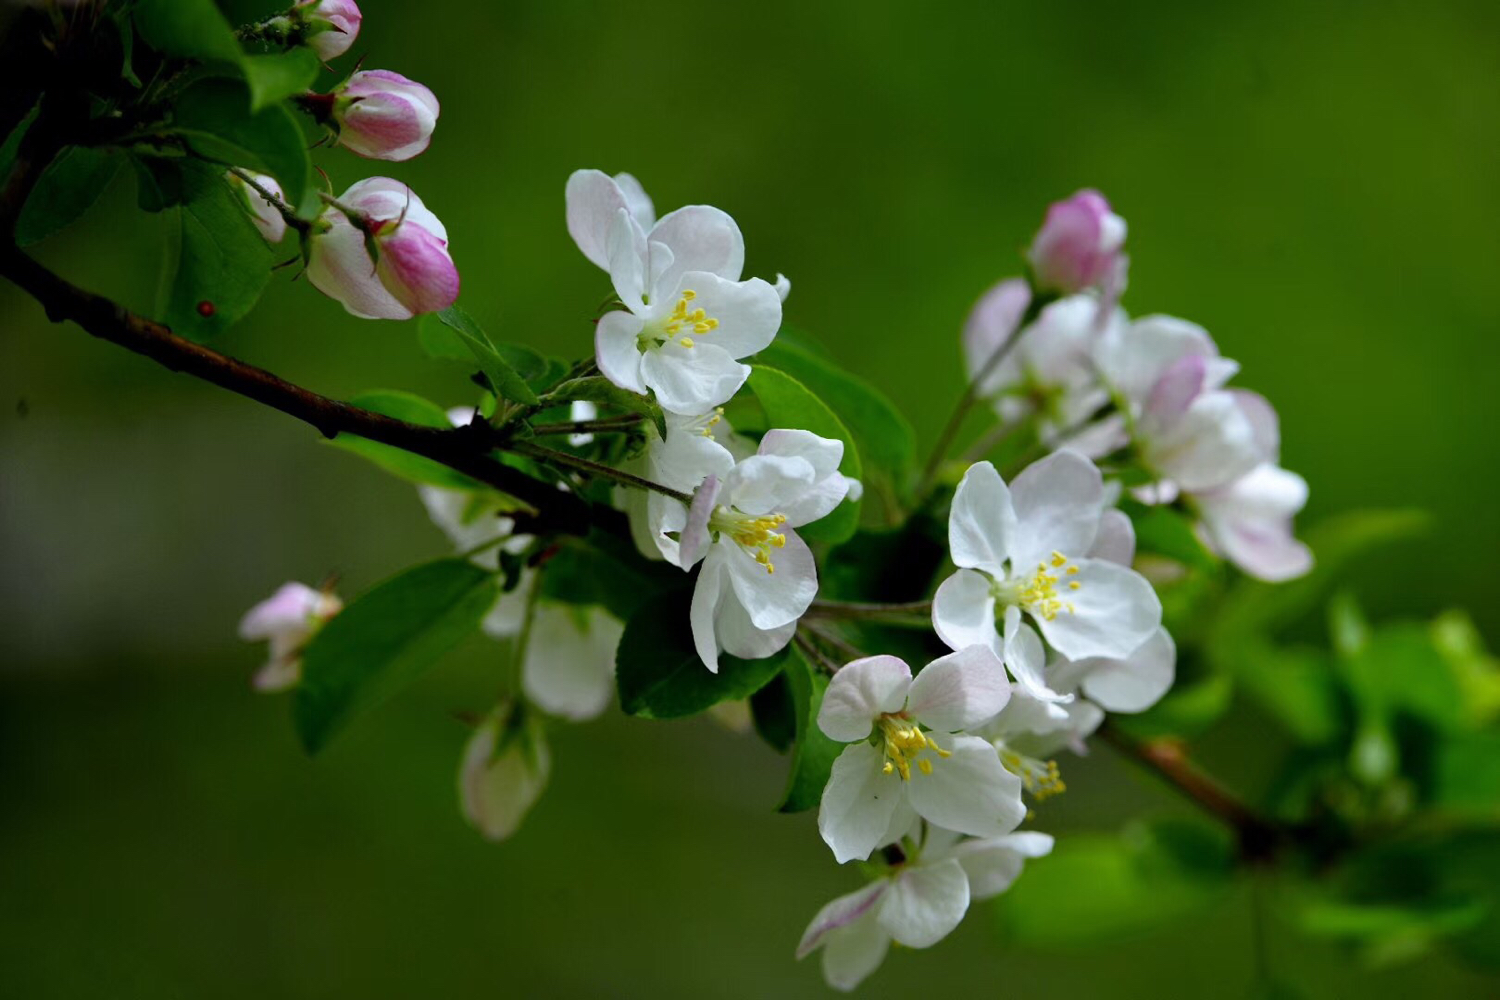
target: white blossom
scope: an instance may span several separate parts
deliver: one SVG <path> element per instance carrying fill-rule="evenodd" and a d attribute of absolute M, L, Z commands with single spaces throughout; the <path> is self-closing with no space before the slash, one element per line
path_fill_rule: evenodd
<path fill-rule="evenodd" d="M 238 629 L 239 637 L 245 641 L 269 641 L 269 659 L 253 678 L 254 688 L 264 692 L 276 692 L 291 688 L 301 680 L 301 652 L 320 627 L 342 609 L 342 602 L 336 595 L 296 582 L 287 582 L 274 595 L 251 608 L 241 619 Z"/>

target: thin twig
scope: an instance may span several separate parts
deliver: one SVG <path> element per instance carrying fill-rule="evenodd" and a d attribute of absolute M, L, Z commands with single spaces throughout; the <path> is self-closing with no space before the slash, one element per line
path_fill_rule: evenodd
<path fill-rule="evenodd" d="M 522 441 L 516 441 L 507 445 L 507 449 L 541 461 L 574 469 L 587 474 L 636 488 L 652 491 L 675 499 L 684 504 L 692 504 L 692 495 L 626 472 L 567 453 Z"/>
<path fill-rule="evenodd" d="M 851 661 L 865 657 L 866 653 L 833 630 L 804 621 L 803 628 L 807 633 L 835 650 L 847 660 Z"/>
<path fill-rule="evenodd" d="M 533 433 L 538 436 L 583 433 L 611 433 L 628 431 L 638 427 L 643 418 L 637 414 L 598 420 L 583 420 L 531 425 Z"/>
<path fill-rule="evenodd" d="M 817 599 L 812 602 L 805 615 L 810 618 L 875 621 L 887 624 L 900 624 L 913 623 L 930 626 L 931 620 L 932 604 L 930 600 L 900 603 L 881 603 L 851 602 Z"/>
<path fill-rule="evenodd" d="M 793 635 L 793 642 L 813 666 L 820 668 L 830 676 L 838 672 L 841 666 L 830 659 L 809 639 L 806 630 L 799 628 Z"/>

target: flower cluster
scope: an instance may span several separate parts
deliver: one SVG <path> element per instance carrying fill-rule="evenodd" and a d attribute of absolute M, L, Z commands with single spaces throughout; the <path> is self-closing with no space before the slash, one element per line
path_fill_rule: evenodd
<path fill-rule="evenodd" d="M 891 944 L 931 947 L 959 925 L 971 902 L 1002 894 L 1054 841 L 1034 828 L 1039 805 L 1066 788 L 1055 753 L 1081 752 L 1108 712 L 1142 713 L 1168 693 L 1177 654 L 1154 584 L 1137 569 L 1134 512 L 1162 504 L 1195 523 L 1204 543 L 1253 576 L 1281 580 L 1307 570 L 1311 557 L 1290 530 L 1307 488 L 1279 465 L 1276 415 L 1262 397 L 1226 385 L 1237 370 L 1200 327 L 1164 316 L 1130 320 L 1123 310 L 1125 224 L 1094 191 L 1054 204 L 1028 255 L 1031 277 L 1003 282 L 981 298 L 962 333 L 975 397 L 991 401 L 1004 429 L 1028 442 L 1012 472 L 975 460 L 936 491 L 918 485 L 914 505 L 947 517 L 946 566 L 928 586 L 931 660 L 921 667 L 859 645 L 880 643 L 880 632 L 839 631 L 837 600 L 814 608 L 826 546 L 808 529 L 862 496 L 845 440 L 772 424 L 771 410 L 742 398 L 755 358 L 776 339 L 789 281 L 743 278 L 744 238 L 728 213 L 698 204 L 661 215 L 634 176 L 581 169 L 566 182 L 566 227 L 586 259 L 607 272 L 615 294 L 596 323 L 594 354 L 545 398 L 449 411 L 453 426 L 506 426 L 567 405 L 568 421 L 523 427 L 567 442 L 570 451 L 526 446 L 525 456 L 550 467 L 555 488 L 624 511 L 644 568 L 693 574 L 684 619 L 668 623 L 691 638 L 686 661 L 719 675 L 723 658 L 766 659 L 797 640 L 800 657 L 827 685 L 798 730 L 838 746 L 819 801 L 818 830 L 838 863 L 861 862 L 874 881 L 819 910 L 798 947 L 799 958 L 819 949 L 829 984 L 850 990 L 879 965 Z M 475 720 L 458 778 L 464 814 L 488 838 L 511 836 L 545 789 L 553 764 L 545 733 L 550 720 L 586 721 L 603 713 L 623 675 L 624 622 L 604 605 L 549 584 L 560 542 L 517 530 L 516 500 L 486 486 L 449 484 L 421 486 L 421 500 L 458 555 L 505 580 L 481 627 L 509 647 L 514 676 L 499 702 Z M 353 186 L 312 242 L 309 276 L 359 315 L 396 317 L 438 308 L 458 290 L 422 277 L 445 251 L 443 226 L 400 184 L 377 178 Z M 296 682 L 295 659 L 314 627 L 339 609 L 334 598 L 291 585 L 245 619 L 244 636 L 271 639 L 275 684 Z M 351 112 L 345 107 L 340 141 L 349 142 Z M 586 400 L 564 390 L 594 381 Z M 600 421 L 601 403 L 627 412 Z M 337 101 L 365 92 L 352 80 Z M 637 616 L 661 614 L 649 599 Z"/>

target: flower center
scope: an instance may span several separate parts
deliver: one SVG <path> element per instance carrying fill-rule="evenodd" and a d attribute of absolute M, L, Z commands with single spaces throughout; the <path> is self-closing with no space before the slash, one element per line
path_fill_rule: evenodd
<path fill-rule="evenodd" d="M 1062 553 L 1054 550 L 1049 561 L 1038 563 L 1035 572 L 1028 576 L 1016 575 L 993 588 L 996 598 L 1004 604 L 1018 605 L 1037 617 L 1050 621 L 1063 611 L 1073 613 L 1076 609 L 1072 602 L 1065 599 L 1058 586 L 1066 581 L 1066 591 L 1079 591 L 1082 585 L 1076 580 L 1066 579 L 1079 573 L 1078 566 Z"/>
<path fill-rule="evenodd" d="M 778 513 L 759 515 L 749 515 L 720 504 L 710 515 L 709 526 L 711 530 L 729 538 L 752 555 L 756 562 L 764 566 L 768 574 L 774 573 L 774 566 L 770 557 L 770 549 L 783 547 L 786 541 L 785 534 L 777 530 L 787 519 L 784 514 Z"/>
<path fill-rule="evenodd" d="M 1021 778 L 1024 788 L 1036 801 L 1040 802 L 1066 791 L 1066 786 L 1061 778 L 1058 765 L 1054 760 L 1042 761 L 1036 758 L 1020 754 L 1001 746 L 999 750 L 1000 760 L 1005 767 Z"/>
<path fill-rule="evenodd" d="M 916 763 L 918 771 L 923 774 L 932 774 L 932 763 L 930 758 L 920 755 L 930 748 L 944 759 L 952 753 L 940 747 L 912 721 L 902 713 L 892 714 L 883 714 L 876 723 L 883 745 L 885 760 L 881 771 L 886 774 L 898 773 L 903 781 L 910 781 L 912 762 Z"/>
<path fill-rule="evenodd" d="M 697 293 L 690 289 L 685 289 L 672 311 L 660 320 L 655 328 L 649 327 L 638 337 L 642 348 L 658 347 L 675 338 L 682 347 L 690 348 L 696 345 L 689 333 L 701 335 L 709 333 L 719 326 L 719 320 L 709 316 L 703 307 L 690 308 L 690 303 L 696 299 Z"/>

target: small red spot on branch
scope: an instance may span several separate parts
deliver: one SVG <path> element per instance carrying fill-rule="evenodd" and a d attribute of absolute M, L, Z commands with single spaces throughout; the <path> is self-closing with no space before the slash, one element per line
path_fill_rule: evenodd
<path fill-rule="evenodd" d="M 196 310 L 203 318 L 212 317 L 216 311 L 216 307 L 213 302 L 207 300 L 203 300 L 197 303 Z"/>

